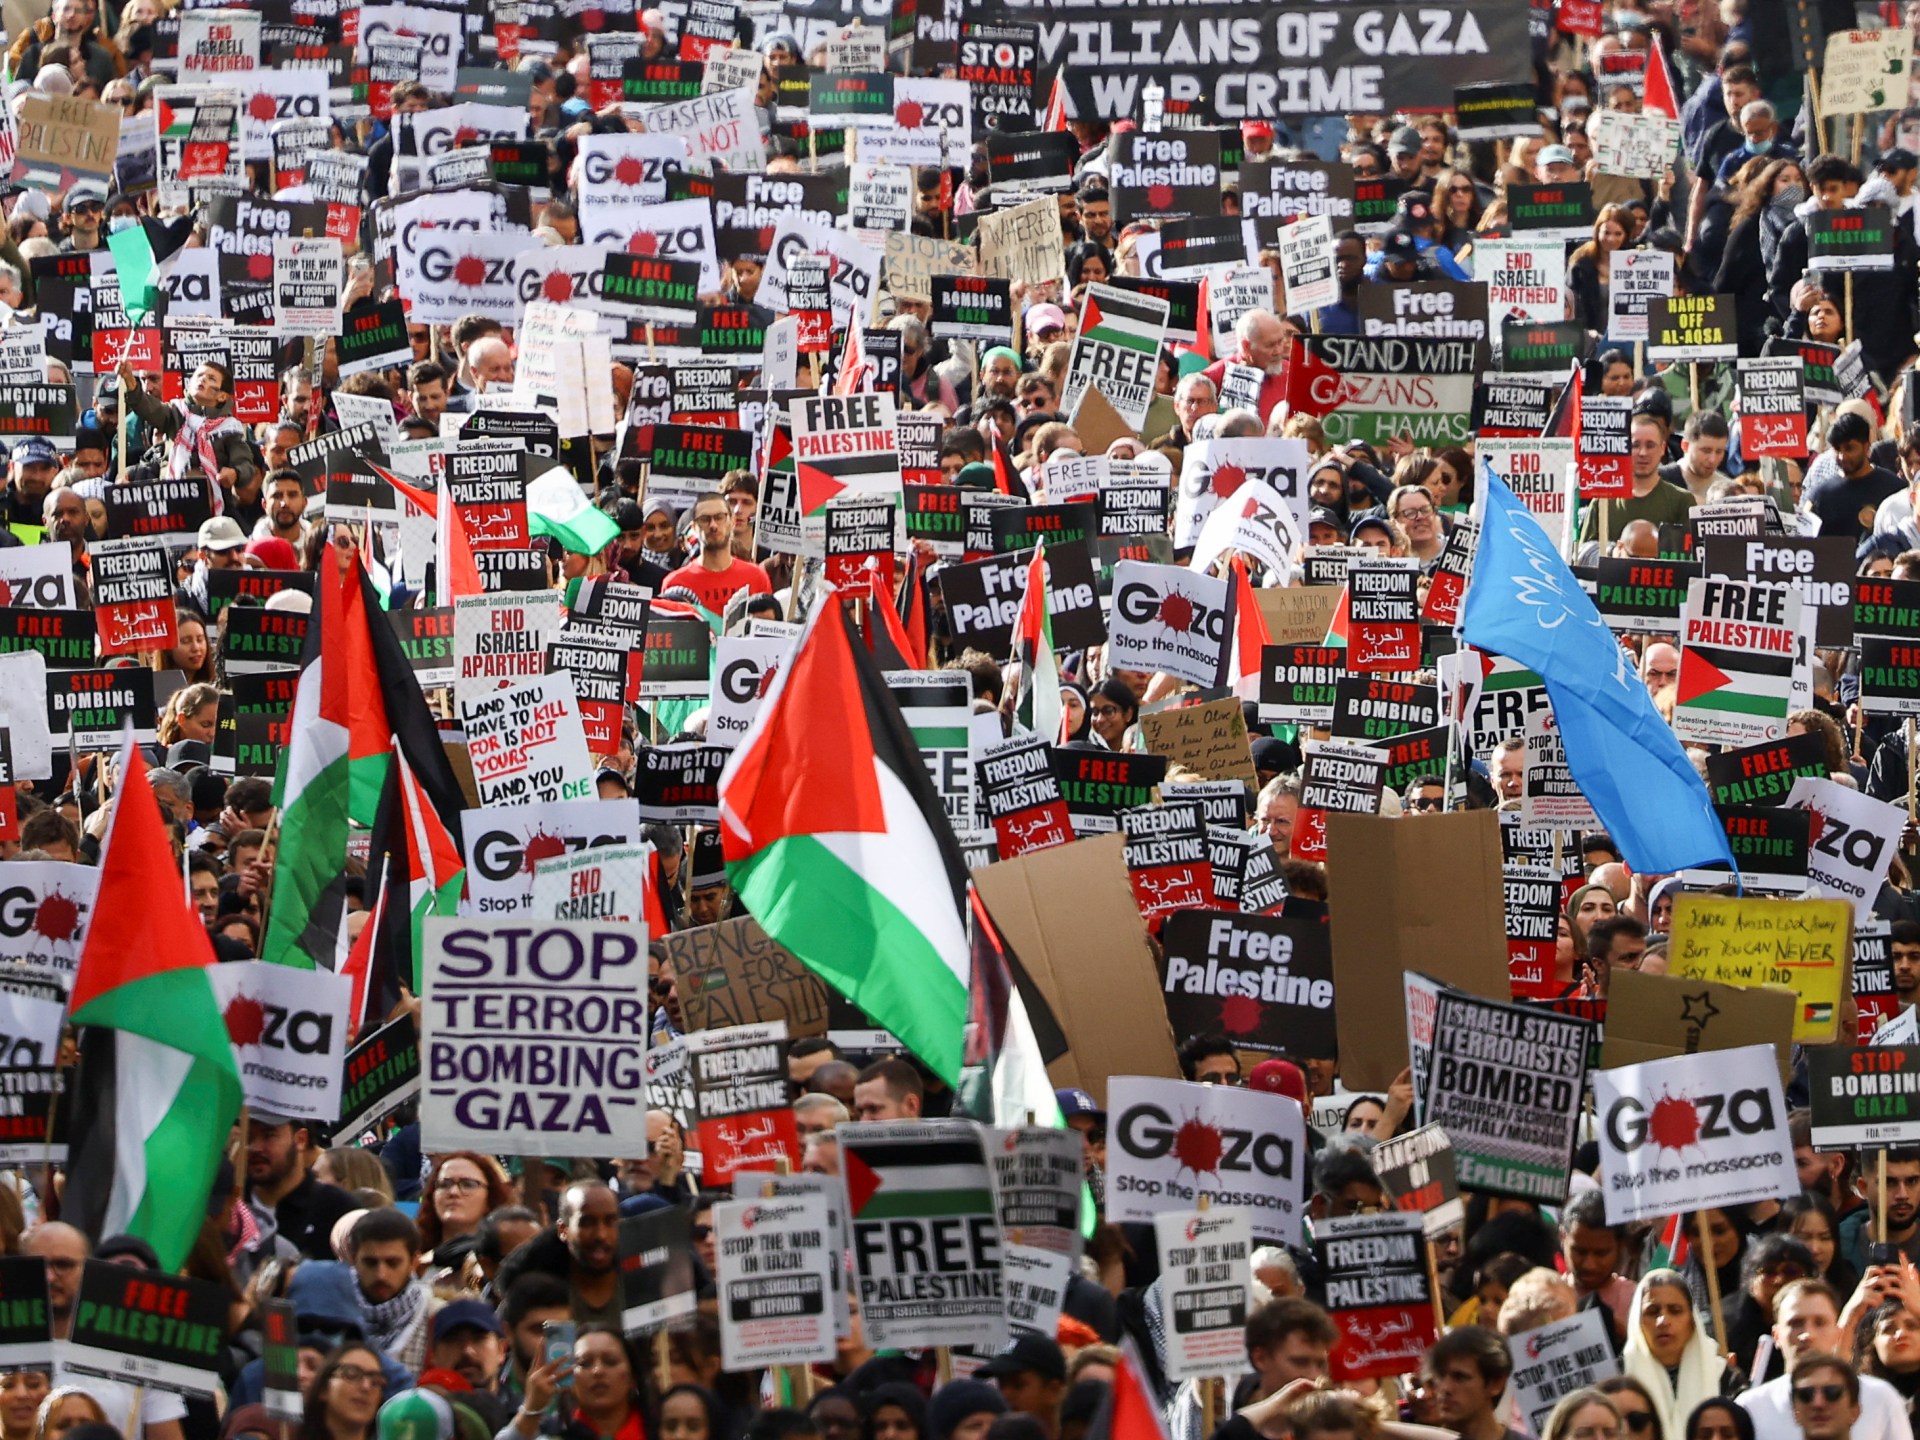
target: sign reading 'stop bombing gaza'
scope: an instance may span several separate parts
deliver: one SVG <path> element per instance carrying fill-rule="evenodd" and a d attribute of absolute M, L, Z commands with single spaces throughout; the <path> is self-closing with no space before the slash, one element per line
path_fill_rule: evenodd
<path fill-rule="evenodd" d="M 1395 108 L 1444 110 L 1452 107 L 1455 86 L 1524 80 L 1529 49 L 1527 8 L 1491 0 L 1431 0 L 1416 7 L 1328 4 L 1313 0 L 1205 0 L 1192 4 L 1145 0 L 1121 8 L 1096 0 L 965 0 L 962 19 L 974 22 L 1038 21 L 1042 70 L 1058 68 L 1073 116 L 1110 119 L 1142 113 L 1142 88 L 1153 80 L 1165 85 L 1169 108 L 1185 102 L 1224 121 L 1284 114 L 1373 113 Z"/>

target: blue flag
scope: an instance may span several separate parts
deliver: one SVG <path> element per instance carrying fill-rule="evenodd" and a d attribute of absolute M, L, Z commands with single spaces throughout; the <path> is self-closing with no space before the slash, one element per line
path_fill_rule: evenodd
<path fill-rule="evenodd" d="M 1701 779 L 1669 726 L 1661 718 L 1631 660 L 1536 520 L 1483 461 L 1484 510 L 1472 577 L 1462 607 L 1462 631 L 1468 643 L 1519 662 L 1539 675 L 1547 687 L 1572 775 L 1633 870 L 1658 874 L 1719 861 L 1736 870 L 1723 826 Z"/>

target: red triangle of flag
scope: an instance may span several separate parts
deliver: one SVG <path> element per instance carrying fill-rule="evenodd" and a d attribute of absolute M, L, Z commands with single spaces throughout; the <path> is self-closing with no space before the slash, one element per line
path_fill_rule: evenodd
<path fill-rule="evenodd" d="M 800 499 L 800 508 L 803 515 L 814 514 L 845 491 L 848 487 L 837 478 L 811 465 L 796 462 L 796 475 Z"/>
<path fill-rule="evenodd" d="M 1083 302 L 1079 333 L 1084 334 L 1099 328 L 1104 318 L 1095 298 L 1089 293 Z"/>
<path fill-rule="evenodd" d="M 855 1152 L 849 1149 L 842 1149 L 842 1170 L 848 1194 L 849 1213 L 856 1216 L 861 1213 L 870 1199 L 881 1187 L 883 1182 L 878 1173 Z"/>
<path fill-rule="evenodd" d="M 1700 696 L 1731 684 L 1732 678 L 1696 651 L 1683 650 L 1677 686 L 1676 703 L 1687 704 Z"/>

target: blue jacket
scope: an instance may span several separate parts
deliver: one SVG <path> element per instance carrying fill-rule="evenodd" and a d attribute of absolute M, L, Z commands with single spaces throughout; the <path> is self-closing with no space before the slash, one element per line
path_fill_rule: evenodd
<path fill-rule="evenodd" d="M 365 1335 L 355 1276 L 351 1268 L 341 1262 L 308 1260 L 300 1264 L 289 1283 L 286 1297 L 294 1307 L 297 1330 L 305 1335 L 311 1322 L 364 1341 Z M 232 1388 L 230 1406 L 261 1402 L 264 1391 L 264 1361 L 256 1358 L 245 1364 Z M 386 1380 L 384 1400 L 415 1386 L 415 1378 L 406 1368 L 381 1353 L 380 1361 Z"/>

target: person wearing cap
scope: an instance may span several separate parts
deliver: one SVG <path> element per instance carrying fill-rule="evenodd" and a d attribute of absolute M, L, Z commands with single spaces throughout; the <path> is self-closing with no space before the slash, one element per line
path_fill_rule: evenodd
<path fill-rule="evenodd" d="M 983 1440 L 995 1418 L 1008 1412 L 1008 1402 L 997 1387 L 977 1378 L 951 1380 L 933 1393 L 927 1408 L 929 1440 Z"/>
<path fill-rule="evenodd" d="M 1891 187 L 1897 199 L 1895 207 L 1897 213 L 1904 215 L 1914 207 L 1916 174 L 1920 172 L 1920 159 L 1913 152 L 1901 147 L 1895 147 L 1882 153 L 1873 166 L 1875 176 L 1884 178 Z"/>
<path fill-rule="evenodd" d="M 1104 1166 L 1106 1135 L 1106 1112 L 1085 1089 L 1069 1087 L 1056 1090 L 1056 1099 L 1067 1128 L 1080 1132 L 1083 1142 L 1083 1157 L 1089 1173 Z"/>
<path fill-rule="evenodd" d="M 431 1369 L 447 1370 L 459 1374 L 474 1391 L 491 1395 L 501 1395 L 509 1346 L 505 1328 L 492 1307 L 477 1299 L 461 1298 L 448 1302 L 432 1319 L 427 1361 Z"/>
<path fill-rule="evenodd" d="M 1411 126 L 1403 126 L 1394 133 L 1387 146 L 1391 174 L 1411 188 L 1429 188 L 1431 183 L 1422 175 L 1421 154 L 1421 140 L 1418 132 Z"/>
<path fill-rule="evenodd" d="M 37 531 L 43 524 L 45 501 L 60 470 L 59 454 L 44 437 L 33 436 L 22 439 L 12 447 L 8 468 L 7 495 L 7 518 L 9 526 L 25 526 Z M 0 547 L 22 543 L 10 530 L 1 531 Z"/>
<path fill-rule="evenodd" d="M 169 404 L 156 399 L 140 385 L 131 362 L 122 361 L 117 372 L 130 409 L 159 434 L 171 440 L 163 470 L 166 479 L 180 479 L 196 471 L 216 483 L 210 486 L 213 513 L 223 514 L 226 494 L 253 479 L 256 469 L 253 451 L 244 426 L 231 414 L 232 372 L 226 363 L 208 359 L 196 366 L 188 380 L 184 397 Z"/>
<path fill-rule="evenodd" d="M 1012 1414 L 1025 1414 L 1038 1422 L 1050 1440 L 1058 1434 L 1058 1409 L 1066 1388 L 1066 1361 L 1059 1343 L 1045 1335 L 1023 1335 L 975 1371 L 976 1378 L 994 1381 Z"/>
<path fill-rule="evenodd" d="M 1577 158 L 1568 146 L 1560 144 L 1551 144 L 1542 147 L 1536 154 L 1534 164 L 1536 180 L 1542 184 L 1561 184 L 1576 183 L 1582 178 Z"/>
<path fill-rule="evenodd" d="M 246 1148 L 247 1202 L 264 1228 L 272 1228 L 298 1251 L 311 1259 L 332 1259 L 331 1231 L 340 1218 L 356 1207 L 346 1190 L 319 1181 L 311 1174 L 304 1157 L 312 1148 L 308 1125 L 255 1108 L 248 1115 Z"/>
<path fill-rule="evenodd" d="M 1251 118 L 1242 121 L 1240 126 L 1243 160 L 1263 160 L 1272 157 L 1275 143 L 1275 130 L 1271 120 Z"/>
<path fill-rule="evenodd" d="M 105 248 L 101 230 L 105 220 L 106 202 L 105 192 L 96 185 L 81 182 L 69 189 L 62 203 L 61 219 L 64 235 L 59 248 L 64 253 L 83 253 Z"/>
<path fill-rule="evenodd" d="M 1009 346 L 997 345 L 986 349 L 981 358 L 979 390 L 976 401 L 992 397 L 1014 400 L 1022 367 L 1021 356 Z"/>
<path fill-rule="evenodd" d="M 1384 238 L 1380 250 L 1370 264 L 1368 277 L 1370 281 L 1402 283 L 1439 278 L 1438 267 L 1423 253 L 1415 236 L 1403 230 L 1395 229 Z"/>
<path fill-rule="evenodd" d="M 1047 345 L 1066 338 L 1067 318 L 1060 306 L 1050 303 L 1043 303 L 1029 307 L 1025 317 L 1025 331 L 1030 351 L 1042 349 Z"/>
<path fill-rule="evenodd" d="M 202 554 L 185 586 L 188 596 L 203 615 L 211 614 L 207 579 L 209 571 L 244 568 L 244 556 L 248 542 L 247 536 L 230 516 L 216 515 L 201 524 L 196 537 L 197 547 Z"/>

